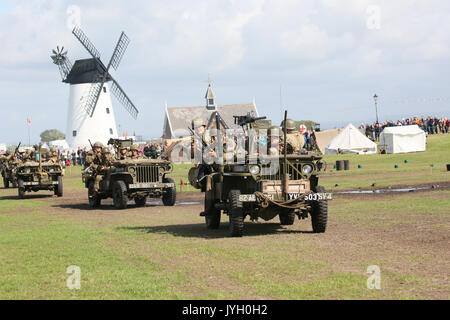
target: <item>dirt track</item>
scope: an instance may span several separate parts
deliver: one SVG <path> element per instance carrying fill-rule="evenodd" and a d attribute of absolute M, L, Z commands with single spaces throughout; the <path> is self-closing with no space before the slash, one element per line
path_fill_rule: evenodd
<path fill-rule="evenodd" d="M 449 225 L 448 215 L 430 215 L 427 220 L 408 215 L 408 212 L 393 212 L 389 219 L 404 219 L 403 221 L 385 220 L 388 215 L 378 216 L 369 212 L 347 212 L 348 203 L 363 203 L 373 201 L 380 203 L 396 202 L 402 195 L 397 194 L 351 195 L 336 195 L 329 205 L 329 220 L 326 234 L 313 234 L 310 220 L 296 221 L 294 225 L 289 227 L 281 227 L 276 219 L 269 222 L 254 223 L 247 221 L 245 225 L 245 235 L 242 239 L 232 240 L 228 236 L 228 218 L 222 215 L 222 224 L 219 230 L 207 230 L 204 225 L 204 219 L 198 215 L 203 209 L 201 193 L 179 193 L 175 207 L 163 207 L 158 200 L 149 200 L 144 208 L 138 208 L 131 202 L 127 210 L 115 210 L 110 199 L 102 201 L 102 207 L 94 211 L 88 208 L 86 190 L 74 190 L 68 189 L 63 198 L 55 197 L 46 192 L 35 194 L 27 194 L 26 198 L 42 201 L 49 205 L 48 214 L 61 218 L 71 218 L 81 224 L 91 227 L 108 227 L 125 229 L 134 232 L 153 234 L 169 234 L 185 241 L 216 241 L 219 246 L 253 248 L 257 251 L 266 249 L 273 245 L 275 250 L 279 245 L 300 241 L 311 247 L 300 255 L 296 246 L 287 246 L 283 249 L 285 255 L 291 259 L 310 259 L 327 265 L 333 270 L 363 274 L 368 265 L 376 264 L 381 266 L 383 274 L 388 276 L 389 280 L 383 284 L 393 291 L 385 298 L 396 298 L 395 292 L 428 298 L 449 299 L 450 257 L 449 250 L 450 246 Z M 436 191 L 414 192 L 416 197 L 423 197 L 437 200 L 448 195 Z M 187 258 L 181 258 L 183 263 L 195 265 L 196 272 L 207 272 Z M 249 292 L 243 295 L 247 298 L 261 298 Z M 172 263 L 161 258 L 161 263 Z M 222 284 L 230 280 L 223 278 Z"/>

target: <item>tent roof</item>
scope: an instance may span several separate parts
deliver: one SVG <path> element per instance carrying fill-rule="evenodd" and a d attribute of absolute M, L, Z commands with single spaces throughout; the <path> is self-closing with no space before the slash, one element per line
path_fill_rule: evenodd
<path fill-rule="evenodd" d="M 327 149 L 334 150 L 340 149 L 341 150 L 370 149 L 376 149 L 377 145 L 361 133 L 361 131 L 359 130 L 350 123 L 347 127 L 342 130 L 342 132 L 331 141 L 327 147 Z"/>
<path fill-rule="evenodd" d="M 410 125 L 408 126 L 403 126 L 387 127 L 383 130 L 382 134 L 387 134 L 406 135 L 419 134 L 425 132 L 416 125 Z"/>

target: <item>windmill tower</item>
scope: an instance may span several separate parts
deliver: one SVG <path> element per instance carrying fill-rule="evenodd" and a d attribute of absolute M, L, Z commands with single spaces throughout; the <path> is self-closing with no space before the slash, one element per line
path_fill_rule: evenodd
<path fill-rule="evenodd" d="M 117 69 L 130 41 L 123 31 L 107 66 L 101 61 L 99 52 L 79 27 L 75 27 L 72 32 L 90 54 L 92 58 L 75 61 L 73 65 L 68 58 L 64 47 L 53 50 L 52 61 L 58 66 L 63 82 L 70 84 L 69 106 L 67 122 L 66 139 L 71 148 L 89 146 L 89 138 L 92 142 L 99 141 L 106 144 L 109 139 L 118 136 L 110 92 L 111 91 L 135 120 L 139 112 L 126 94 L 109 72 L 110 67 Z"/>

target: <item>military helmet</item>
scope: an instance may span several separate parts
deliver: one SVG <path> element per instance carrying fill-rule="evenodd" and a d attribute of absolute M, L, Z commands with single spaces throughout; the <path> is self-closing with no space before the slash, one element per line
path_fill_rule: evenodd
<path fill-rule="evenodd" d="M 290 119 L 286 119 L 286 128 L 287 130 L 291 130 L 296 129 L 295 122 L 294 120 Z M 280 126 L 284 129 L 284 123 L 285 121 L 283 120 Z"/>
<path fill-rule="evenodd" d="M 139 149 L 137 145 L 135 144 L 133 144 L 130 148 L 131 152 L 133 150 L 139 151 Z"/>
<path fill-rule="evenodd" d="M 103 144 L 101 142 L 97 141 L 98 142 L 95 142 L 93 146 L 94 148 L 97 147 L 103 148 Z"/>
<path fill-rule="evenodd" d="M 107 147 L 103 147 L 102 150 L 102 154 L 104 154 L 111 153 L 109 148 Z"/>
<path fill-rule="evenodd" d="M 192 120 L 192 128 L 194 129 L 200 126 L 206 126 L 206 124 L 204 120 L 202 118 L 198 117 Z"/>
<path fill-rule="evenodd" d="M 277 126 L 273 126 L 269 128 L 268 132 L 268 136 L 280 136 L 281 132 L 280 128 Z"/>
<path fill-rule="evenodd" d="M 21 147 L 18 149 L 18 153 L 24 153 L 25 151 L 25 149 Z"/>
<path fill-rule="evenodd" d="M 56 152 L 57 151 L 55 147 L 51 147 L 50 150 L 50 152 Z"/>

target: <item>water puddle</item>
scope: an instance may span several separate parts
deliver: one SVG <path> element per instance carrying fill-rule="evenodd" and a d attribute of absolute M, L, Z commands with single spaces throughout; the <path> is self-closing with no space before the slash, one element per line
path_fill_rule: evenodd
<path fill-rule="evenodd" d="M 417 191 L 432 190 L 450 188 L 450 185 L 446 185 L 442 186 L 438 185 L 435 185 L 431 186 L 417 187 L 395 188 L 389 188 L 370 190 L 360 190 L 340 191 L 336 191 L 332 193 L 334 194 L 380 194 L 397 193 L 412 192 Z"/>
<path fill-rule="evenodd" d="M 203 203 L 199 201 L 177 201 L 175 204 L 175 206 L 186 205 L 199 205 Z M 162 201 L 148 201 L 147 200 L 146 205 L 151 206 L 163 206 L 163 205 Z M 129 201 L 128 205 L 135 205 L 135 202 L 133 201 Z"/>

